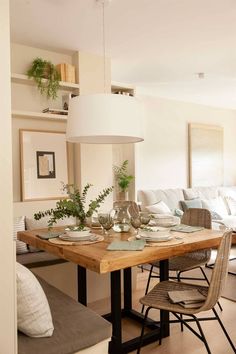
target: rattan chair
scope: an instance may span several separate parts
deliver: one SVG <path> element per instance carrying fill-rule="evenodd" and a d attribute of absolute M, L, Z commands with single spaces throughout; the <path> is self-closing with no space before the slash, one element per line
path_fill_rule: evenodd
<path fill-rule="evenodd" d="M 213 310 L 215 317 L 211 317 L 211 319 L 217 319 L 233 350 L 236 354 L 236 349 L 214 307 L 218 300 L 224 287 L 227 277 L 228 261 L 231 244 L 232 235 L 231 231 L 226 231 L 223 236 L 219 247 L 217 256 L 209 287 L 194 284 L 172 281 L 164 281 L 159 283 L 146 295 L 140 299 L 140 303 L 148 307 L 146 311 L 140 339 L 140 346 L 137 352 L 139 354 L 142 343 L 143 334 L 146 321 L 149 310 L 152 308 L 169 311 L 176 317 L 178 321 L 172 319 L 170 323 L 180 322 L 193 332 L 197 337 L 203 341 L 208 354 L 212 353 L 211 352 L 199 322 L 206 319 L 202 318 L 197 318 L 195 315 L 203 311 Z M 175 290 L 181 290 L 199 289 L 201 293 L 206 295 L 206 299 L 201 307 L 197 308 L 185 308 L 178 304 L 174 304 L 169 301 L 168 292 Z M 190 326 L 187 322 L 196 321 L 199 333 Z M 183 320 L 182 315 L 186 315 L 192 318 Z M 159 343 L 161 344 L 161 332 L 160 335 L 160 339 Z"/>
<path fill-rule="evenodd" d="M 169 260 L 169 271 L 177 271 L 177 278 L 180 282 L 181 274 L 184 272 L 198 268 L 199 268 L 204 278 L 193 278 L 185 277 L 185 279 L 205 280 L 209 284 L 208 279 L 203 268 L 208 262 L 211 256 L 211 249 L 205 249 L 203 250 L 197 251 L 186 254 L 186 255 L 174 257 Z M 211 229 L 211 215 L 208 209 L 193 208 L 189 208 L 183 215 L 181 222 L 183 224 L 193 226 L 199 226 L 203 227 L 207 229 Z M 153 267 L 159 267 L 159 261 L 154 262 L 150 263 L 151 266 L 145 292 L 146 295 L 148 292 L 151 278 L 159 278 L 159 275 L 153 274 Z M 222 310 L 220 303 L 219 305 L 220 309 Z M 144 305 L 142 311 L 142 313 L 144 309 Z"/>

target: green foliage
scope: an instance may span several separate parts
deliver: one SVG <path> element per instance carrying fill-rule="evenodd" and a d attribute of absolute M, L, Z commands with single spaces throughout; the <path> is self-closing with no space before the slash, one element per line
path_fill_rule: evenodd
<path fill-rule="evenodd" d="M 125 192 L 128 188 L 131 182 L 134 178 L 134 176 L 128 174 L 127 167 L 128 169 L 128 160 L 125 160 L 122 164 L 121 166 L 113 166 L 113 170 L 114 172 L 115 178 L 122 192 Z"/>
<path fill-rule="evenodd" d="M 34 78 L 35 81 L 39 90 L 42 95 L 46 95 L 48 99 L 49 98 L 56 99 L 57 97 L 57 92 L 59 88 L 60 75 L 56 68 L 56 66 L 49 61 L 43 60 L 44 59 L 37 57 L 39 58 L 34 59 L 30 68 L 28 69 L 27 74 L 29 78 Z M 43 80 L 46 79 L 48 80 Z"/>
<path fill-rule="evenodd" d="M 76 187 L 72 184 L 63 184 L 63 190 L 68 194 L 68 198 L 62 199 L 56 203 L 56 208 L 38 212 L 34 214 L 34 217 L 37 221 L 46 216 L 51 216 L 48 222 L 48 226 L 50 229 L 57 220 L 72 216 L 77 218 L 80 222 L 80 228 L 81 230 L 85 227 L 86 219 L 92 216 L 93 212 L 97 211 L 97 210 L 104 201 L 107 196 L 113 191 L 113 187 L 106 188 L 98 195 L 96 199 L 90 201 L 87 212 L 85 209 L 86 197 L 89 189 L 92 185 L 88 183 L 85 186 L 82 192 Z"/>

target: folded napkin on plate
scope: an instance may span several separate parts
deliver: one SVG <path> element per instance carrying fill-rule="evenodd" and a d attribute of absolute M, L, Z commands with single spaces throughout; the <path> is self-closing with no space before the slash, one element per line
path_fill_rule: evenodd
<path fill-rule="evenodd" d="M 194 308 L 201 307 L 206 299 L 206 298 L 200 291 L 196 289 L 191 289 L 193 290 L 186 290 L 178 291 L 180 290 L 173 291 L 169 291 L 168 294 L 169 298 L 171 302 L 176 304 L 177 303 L 182 306 L 186 308 Z"/>
<path fill-rule="evenodd" d="M 135 240 L 131 241 L 113 241 L 107 248 L 107 250 L 115 250 L 134 251 L 139 250 L 139 251 L 143 250 L 146 242 L 144 241 L 146 240 Z"/>
<path fill-rule="evenodd" d="M 53 232 L 40 232 L 35 236 L 37 236 L 42 239 L 47 240 L 52 238 L 56 238 L 64 233 L 64 231 L 60 232 L 55 232 L 51 231 Z"/>
<path fill-rule="evenodd" d="M 179 225 L 177 225 L 171 228 L 171 231 L 175 231 L 179 232 L 190 233 L 203 230 L 204 228 L 205 227 L 192 226 L 181 224 Z"/>

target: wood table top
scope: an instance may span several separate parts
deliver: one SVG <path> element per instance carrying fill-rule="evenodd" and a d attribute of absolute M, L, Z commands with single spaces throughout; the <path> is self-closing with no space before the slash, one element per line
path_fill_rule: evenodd
<path fill-rule="evenodd" d="M 126 240 L 133 234 L 129 233 L 118 233 L 112 232 L 111 236 L 105 237 L 104 241 L 87 245 L 69 246 L 53 244 L 46 240 L 43 240 L 36 236 L 38 232 L 47 231 L 47 229 L 23 231 L 18 232 L 18 239 L 32 246 L 46 251 L 67 260 L 98 273 L 105 273 L 159 260 L 168 259 L 168 258 L 190 252 L 207 248 L 217 247 L 223 234 L 223 231 L 209 230 L 207 229 L 187 234 L 188 233 L 170 232 L 175 238 L 180 236 L 184 238 L 184 242 L 174 246 L 156 247 L 146 247 L 141 251 L 109 251 L 106 249 L 109 243 L 117 239 Z M 52 230 L 65 230 L 61 227 L 57 227 Z M 94 233 L 101 234 L 100 230 L 93 230 Z M 236 241 L 236 235 L 234 234 L 234 241 Z"/>

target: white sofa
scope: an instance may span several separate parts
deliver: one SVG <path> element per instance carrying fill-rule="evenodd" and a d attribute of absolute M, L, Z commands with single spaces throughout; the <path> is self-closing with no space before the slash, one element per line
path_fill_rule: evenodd
<path fill-rule="evenodd" d="M 183 210 L 183 205 L 182 201 L 193 201 L 201 203 L 201 206 L 210 210 L 215 218 L 213 217 L 217 222 L 212 224 L 214 228 L 219 228 L 220 223 L 229 227 L 236 228 L 236 186 L 228 187 L 215 187 L 211 186 L 209 187 L 199 187 L 183 189 L 178 188 L 172 189 L 138 190 L 138 201 L 143 211 L 147 210 L 146 208 L 151 206 L 158 205 L 159 202 L 163 202 L 170 208 L 170 212 L 174 214 L 177 209 Z M 216 218 L 217 214 L 221 217 Z"/>

